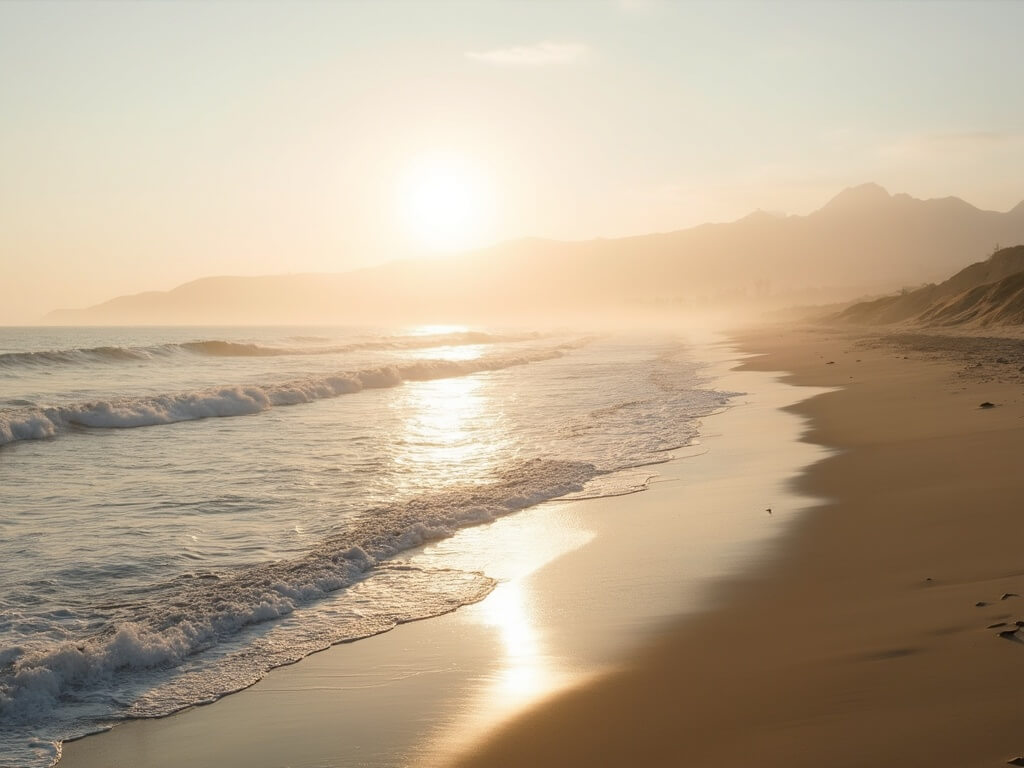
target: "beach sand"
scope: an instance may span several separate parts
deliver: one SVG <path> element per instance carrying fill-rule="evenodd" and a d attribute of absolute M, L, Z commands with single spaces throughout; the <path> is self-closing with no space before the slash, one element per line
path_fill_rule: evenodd
<path fill-rule="evenodd" d="M 859 342 L 851 333 L 774 328 L 742 336 L 743 348 L 765 354 L 746 363 L 750 369 L 789 371 L 788 382 L 840 388 L 794 406 L 813 426 L 804 439 L 838 450 L 799 478 L 798 491 L 829 500 L 800 518 L 769 563 L 718 588 L 713 608 L 662 633 L 624 668 L 539 705 L 464 752 L 459 767 L 592 765 L 813 767 L 1001 766 L 1024 753 L 1024 644 L 998 635 L 1024 616 L 1024 502 L 1024 379 L 1018 368 L 985 356 L 986 346 L 966 338 L 919 347 Z"/>
<path fill-rule="evenodd" d="M 501 582 L 488 599 L 438 618 L 401 626 L 386 634 L 333 648 L 272 672 L 251 689 L 164 719 L 126 722 L 110 731 L 65 745 L 61 768 L 176 767 L 183 766 L 418 766 L 443 764 L 468 751 L 497 726 L 564 690 L 577 688 L 614 670 L 686 615 L 706 611 L 719 603 L 714 585 L 730 575 L 756 569 L 777 556 L 777 545 L 815 502 L 789 488 L 801 469 L 828 454 L 823 448 L 800 440 L 805 420 L 780 408 L 818 391 L 780 383 L 778 375 L 734 370 L 736 354 L 731 348 L 712 347 L 699 355 L 713 358 L 714 387 L 743 393 L 733 407 L 704 421 L 701 444 L 680 452 L 677 461 L 647 469 L 659 477 L 644 493 L 576 502 L 552 502 L 465 532 L 416 554 L 422 563 L 484 570 Z M 760 630 L 750 627 L 752 644 Z"/>

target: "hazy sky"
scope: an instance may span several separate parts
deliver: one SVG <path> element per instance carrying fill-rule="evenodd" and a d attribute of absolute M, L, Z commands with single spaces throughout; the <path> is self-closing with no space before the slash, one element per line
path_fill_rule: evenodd
<path fill-rule="evenodd" d="M 522 236 L 584 238 L 676 229 L 709 220 L 731 220 L 757 208 L 805 214 L 841 188 L 868 180 L 920 197 L 958 195 L 981 207 L 1006 211 L 1024 197 L 1024 56 L 1019 52 L 1024 3 L 898 3 L 416 2 L 397 3 L 0 3 L 0 322 L 28 322 L 53 307 L 86 305 L 126 292 L 163 288 L 203 275 L 345 270 L 423 248 L 467 247 Z"/>

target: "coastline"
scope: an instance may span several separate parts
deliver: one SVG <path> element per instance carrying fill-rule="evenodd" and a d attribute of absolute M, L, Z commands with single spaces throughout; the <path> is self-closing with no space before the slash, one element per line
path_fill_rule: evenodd
<path fill-rule="evenodd" d="M 1000 766 L 1024 754 L 1019 712 L 1024 668 L 1023 644 L 999 636 L 1024 616 L 1024 564 L 1019 551 L 1024 483 L 1018 460 L 1024 453 L 1024 404 L 1019 377 L 970 376 L 955 359 L 877 344 L 858 344 L 854 333 L 778 327 L 739 335 L 740 348 L 760 355 L 745 362 L 747 370 L 784 371 L 790 384 L 838 387 L 792 407 L 812 425 L 803 440 L 835 449 L 835 454 L 809 467 L 796 484 L 798 490 L 827 500 L 793 526 L 776 559 L 721 586 L 717 607 L 662 634 L 618 671 L 536 708 L 486 738 L 456 762 L 460 766 L 578 765 L 811 766 Z"/>
<path fill-rule="evenodd" d="M 807 394 L 768 374 L 734 370 L 738 354 L 718 348 L 713 355 L 710 387 L 751 392 L 728 409 L 705 420 L 700 449 L 653 469 L 660 476 L 647 491 L 623 497 L 549 502 L 486 526 L 461 532 L 482 554 L 478 566 L 501 582 L 489 598 L 446 615 L 402 626 L 379 636 L 337 646 L 272 672 L 253 687 L 213 703 L 157 720 L 126 721 L 109 731 L 66 744 L 60 765 L 78 768 L 125 765 L 193 765 L 298 766 L 332 764 L 371 766 L 441 764 L 462 752 L 497 725 L 567 689 L 573 689 L 618 667 L 681 615 L 704 611 L 715 602 L 713 585 L 724 576 L 756 567 L 782 532 L 812 502 L 785 489 L 790 476 L 825 453 L 817 446 L 798 442 L 803 420 L 779 409 Z M 445 561 L 452 539 L 426 548 L 419 556 Z M 528 543 L 512 559 L 496 556 L 518 541 Z M 765 503 L 777 505 L 774 515 L 765 514 Z"/>

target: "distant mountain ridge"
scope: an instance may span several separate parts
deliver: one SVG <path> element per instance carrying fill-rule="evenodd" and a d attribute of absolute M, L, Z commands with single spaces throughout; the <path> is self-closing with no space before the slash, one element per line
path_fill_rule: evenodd
<path fill-rule="evenodd" d="M 868 324 L 888 324 L 904 322 L 932 326 L 969 326 L 986 327 L 1024 324 L 1024 245 L 997 250 L 987 260 L 970 265 L 942 283 L 927 285 L 915 290 L 855 304 L 840 312 L 835 318 L 841 321 Z"/>
<path fill-rule="evenodd" d="M 776 215 L 759 211 L 730 223 L 711 223 L 673 232 L 573 242 L 524 239 L 458 255 L 391 263 L 346 273 L 203 278 L 169 290 L 122 296 L 89 308 L 50 312 L 44 322 L 74 324 L 208 324 L 433 321 L 446 318 L 459 321 L 508 319 L 545 313 L 587 316 L 600 311 L 635 313 L 721 306 L 754 308 L 840 300 L 941 278 L 991 250 L 996 242 L 1024 242 L 1024 202 L 1005 213 L 981 210 L 957 198 L 920 200 L 905 194 L 892 195 L 874 183 L 844 189 L 820 209 L 805 216 Z"/>

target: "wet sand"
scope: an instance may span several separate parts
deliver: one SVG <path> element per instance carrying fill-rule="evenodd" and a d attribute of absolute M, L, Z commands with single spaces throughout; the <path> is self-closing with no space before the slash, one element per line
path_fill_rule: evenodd
<path fill-rule="evenodd" d="M 443 764 L 468 749 L 497 725 L 551 697 L 611 671 L 685 614 L 706 610 L 718 602 L 713 585 L 727 575 L 759 567 L 813 502 L 787 488 L 800 469 L 826 454 L 820 447 L 799 441 L 804 421 L 779 409 L 813 392 L 782 384 L 775 375 L 730 370 L 735 353 L 714 348 L 716 388 L 745 392 L 729 410 L 705 420 L 701 443 L 671 463 L 647 469 L 659 476 L 647 492 L 611 498 L 545 504 L 479 528 L 469 529 L 416 555 L 435 564 L 483 570 L 501 582 L 488 599 L 441 617 L 401 626 L 384 635 L 333 648 L 271 673 L 251 689 L 161 720 L 128 722 L 104 733 L 65 745 L 61 768 L 232 766 L 255 768 L 278 766 L 419 766 Z"/>
<path fill-rule="evenodd" d="M 806 440 L 838 450 L 799 477 L 797 491 L 829 500 L 799 519 L 768 563 L 721 586 L 709 611 L 674 624 L 621 669 L 541 704 L 464 752 L 459 767 L 591 765 L 814 767 L 1001 766 L 1024 752 L 1024 642 L 1002 637 L 1024 614 L 1024 522 L 1024 378 L 992 358 L 965 369 L 964 356 L 978 345 L 967 337 L 930 349 L 859 343 L 853 335 L 831 331 L 774 328 L 742 336 L 742 347 L 764 355 L 748 362 L 750 369 L 787 371 L 791 384 L 843 387 L 797 404 L 793 410 L 811 420 Z"/>

